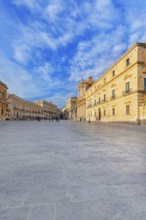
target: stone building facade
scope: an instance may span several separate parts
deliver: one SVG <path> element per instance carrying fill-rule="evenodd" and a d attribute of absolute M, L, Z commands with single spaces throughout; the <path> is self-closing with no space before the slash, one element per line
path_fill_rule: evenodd
<path fill-rule="evenodd" d="M 6 118 L 7 103 L 7 96 L 6 98 L 7 94 L 7 88 L 8 90 L 7 85 L 0 81 L 0 121 L 3 120 L 7 119 Z"/>
<path fill-rule="evenodd" d="M 45 119 L 49 119 L 49 118 L 58 116 L 59 112 L 59 111 L 56 106 L 51 103 L 47 102 L 42 100 L 34 102 L 30 102 L 19 97 L 13 94 L 7 94 L 7 111 L 6 118 L 12 120 L 31 119 L 38 119 L 36 118 Z"/>
<path fill-rule="evenodd" d="M 68 120 L 69 117 L 69 113 L 65 105 L 61 110 L 61 118 L 67 120 Z"/>
<path fill-rule="evenodd" d="M 78 87 L 78 91 L 77 106 L 77 120 L 86 120 L 86 92 L 88 89 L 94 82 L 92 77 L 89 77 L 88 79 L 79 83 Z"/>
<path fill-rule="evenodd" d="M 43 109 L 38 105 L 32 102 L 27 101 L 13 94 L 8 94 L 7 103 L 8 101 L 7 115 L 7 119 L 17 120 L 26 119 L 36 119 L 37 117 L 44 118 L 43 111 Z"/>
<path fill-rule="evenodd" d="M 66 103 L 66 109 L 68 112 L 68 119 L 72 120 L 76 120 L 77 112 L 77 97 L 73 97 L 69 99 Z"/>
<path fill-rule="evenodd" d="M 39 101 L 35 101 L 34 103 L 42 107 L 43 110 L 43 114 L 45 118 L 54 118 L 59 116 L 60 112 L 56 105 L 55 105 L 50 102 L 48 102 L 44 100 L 37 100 Z"/>
<path fill-rule="evenodd" d="M 78 117 L 84 116 L 88 120 L 93 121 L 112 122 L 135 123 L 135 124 L 146 123 L 146 60 L 146 43 L 136 43 L 107 70 L 101 77 L 86 89 L 84 87 L 82 81 L 77 88 L 79 89 L 78 106 L 77 113 L 78 111 Z M 81 84 L 83 88 L 83 94 L 80 99 L 80 94 Z M 84 104 L 84 107 L 82 111 L 80 109 Z M 80 104 L 82 100 L 82 104 Z"/>

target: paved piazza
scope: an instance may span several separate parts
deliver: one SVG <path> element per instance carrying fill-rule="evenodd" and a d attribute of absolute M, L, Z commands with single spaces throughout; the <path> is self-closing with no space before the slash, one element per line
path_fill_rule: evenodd
<path fill-rule="evenodd" d="M 8 121 L 4 122 L 0 122 L 0 220 L 146 220 L 146 126 L 138 126 L 115 124 L 104 124 L 81 122 L 62 121 L 58 122 L 40 121 Z"/>

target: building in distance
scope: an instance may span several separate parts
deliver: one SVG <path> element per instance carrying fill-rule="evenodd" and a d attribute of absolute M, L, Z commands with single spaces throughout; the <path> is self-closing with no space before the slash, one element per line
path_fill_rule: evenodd
<path fill-rule="evenodd" d="M 68 119 L 72 120 L 76 120 L 77 114 L 77 97 L 71 97 L 71 98 L 67 100 L 66 105 L 66 109 L 68 112 Z"/>
<path fill-rule="evenodd" d="M 43 109 L 38 105 L 32 102 L 30 102 L 17 96 L 13 94 L 8 94 L 7 97 L 8 95 L 7 101 L 8 105 L 7 110 L 7 119 L 12 120 L 32 119 L 40 118 L 44 118 L 43 111 Z"/>
<path fill-rule="evenodd" d="M 7 119 L 6 118 L 7 103 L 7 89 L 8 89 L 6 84 L 1 81 L 0 82 L 0 121 L 3 120 Z"/>
<path fill-rule="evenodd" d="M 94 82 L 92 77 L 91 76 L 86 80 L 81 80 L 83 81 L 79 83 L 78 87 L 78 91 L 77 106 L 77 120 L 83 121 L 81 120 L 86 120 L 86 92 L 91 85 L 92 87 L 92 85 Z"/>
<path fill-rule="evenodd" d="M 44 117 L 48 119 L 49 118 L 54 118 L 59 117 L 60 113 L 60 110 L 57 108 L 58 107 L 50 102 L 48 102 L 44 100 L 37 100 L 39 101 L 35 101 L 34 103 L 42 107 L 43 111 L 43 113 Z"/>

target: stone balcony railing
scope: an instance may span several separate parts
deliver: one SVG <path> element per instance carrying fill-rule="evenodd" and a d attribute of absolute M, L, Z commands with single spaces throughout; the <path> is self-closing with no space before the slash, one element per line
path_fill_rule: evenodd
<path fill-rule="evenodd" d="M 102 104 L 101 103 L 99 100 L 97 103 L 96 101 L 96 105 Z"/>
<path fill-rule="evenodd" d="M 110 100 L 112 100 L 116 99 L 116 95 L 114 95 L 110 97 Z"/>
<path fill-rule="evenodd" d="M 88 105 L 87 104 L 87 109 L 92 107 L 92 104 Z"/>
<path fill-rule="evenodd" d="M 109 100 L 105 99 L 100 102 L 105 103 Z"/>
<path fill-rule="evenodd" d="M 131 88 L 128 90 L 124 90 L 122 94 L 124 95 L 128 95 L 131 94 L 132 90 Z"/>

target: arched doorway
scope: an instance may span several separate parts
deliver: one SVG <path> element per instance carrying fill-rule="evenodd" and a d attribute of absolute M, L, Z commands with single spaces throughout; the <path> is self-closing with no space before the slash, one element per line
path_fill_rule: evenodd
<path fill-rule="evenodd" d="M 98 112 L 98 118 L 100 122 L 101 119 L 101 111 L 99 107 Z"/>

